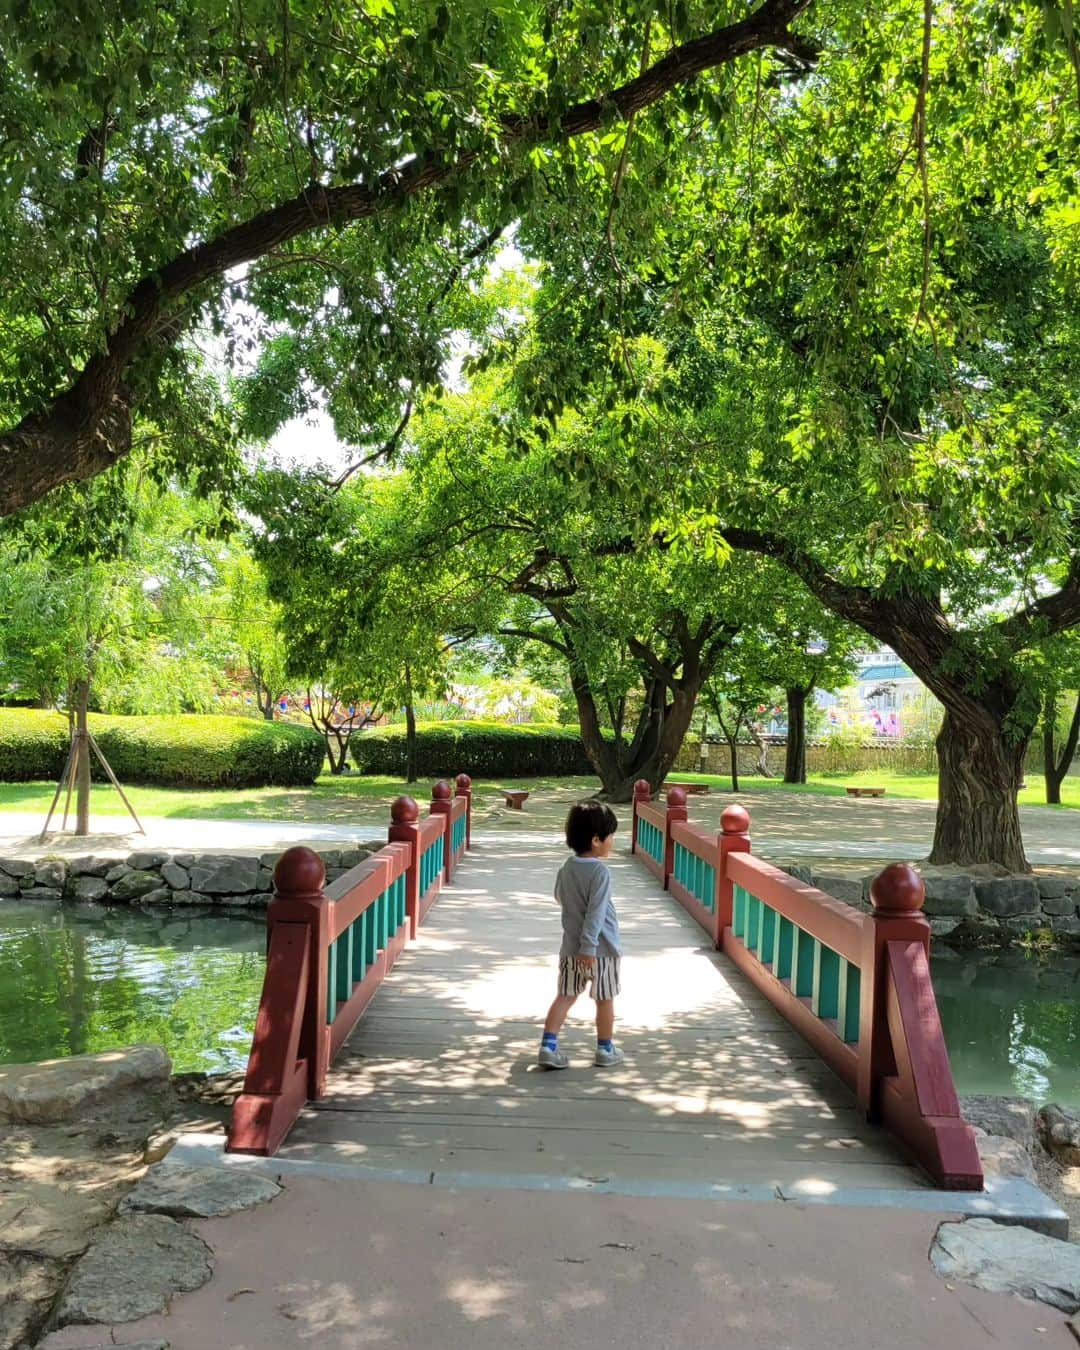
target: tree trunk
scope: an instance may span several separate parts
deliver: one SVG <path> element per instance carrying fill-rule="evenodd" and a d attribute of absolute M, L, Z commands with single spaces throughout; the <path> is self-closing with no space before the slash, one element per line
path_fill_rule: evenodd
<path fill-rule="evenodd" d="M 807 691 L 801 685 L 786 689 L 787 713 L 787 736 L 783 782 L 801 784 L 806 782 L 806 723 L 805 719 Z"/>
<path fill-rule="evenodd" d="M 634 783 L 641 778 L 647 780 L 654 792 L 658 790 L 674 764 L 689 728 L 696 703 L 697 689 L 678 688 L 672 692 L 670 702 L 665 699 L 663 687 L 657 686 L 658 697 L 647 696 L 633 741 L 629 747 L 619 747 L 602 736 L 593 693 L 587 677 L 579 673 L 571 678 L 578 709 L 582 744 L 601 782 L 601 796 L 613 803 L 624 803 L 632 800 Z"/>
<path fill-rule="evenodd" d="M 738 765 L 738 748 L 737 739 L 729 736 L 728 741 L 730 760 L 731 792 L 735 793 L 739 792 Z"/>
<path fill-rule="evenodd" d="M 1056 744 L 1057 694 L 1048 694 L 1043 708 L 1044 772 L 1047 804 L 1061 804 L 1061 786 L 1070 769 L 1080 738 L 1080 694 L 1078 694 L 1068 734 L 1058 757 Z"/>
<path fill-rule="evenodd" d="M 989 715 L 960 715 L 956 709 L 947 709 L 936 741 L 939 771 L 939 798 L 933 846 L 928 860 L 933 864 L 996 864 L 1011 874 L 1031 871 L 1025 855 L 1016 798 L 1029 736 L 1019 740 L 1005 739 L 1001 723 Z"/>
<path fill-rule="evenodd" d="M 405 704 L 406 724 L 406 781 L 411 784 L 417 780 L 417 738 L 415 712 L 413 701 L 410 670 L 406 667 L 406 700 Z"/>
<path fill-rule="evenodd" d="M 90 796 L 91 782 L 90 750 L 87 718 L 89 694 L 89 681 L 81 681 L 77 687 L 76 694 L 76 837 L 83 837 L 89 835 Z"/>

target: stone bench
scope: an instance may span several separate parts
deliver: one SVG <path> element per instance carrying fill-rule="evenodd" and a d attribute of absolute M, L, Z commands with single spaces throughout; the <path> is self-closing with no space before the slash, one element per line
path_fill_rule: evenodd
<path fill-rule="evenodd" d="M 847 795 L 853 797 L 883 797 L 885 794 L 885 788 L 881 787 L 860 787 L 848 786 L 845 789 Z"/>
<path fill-rule="evenodd" d="M 503 794 L 505 799 L 505 803 L 510 809 L 521 810 L 530 793 L 524 790 L 504 790 Z"/>
<path fill-rule="evenodd" d="M 675 788 L 681 788 L 688 795 L 698 795 L 709 794 L 711 790 L 710 785 L 699 783 L 675 782 L 665 781 L 663 786 L 665 791 Z"/>

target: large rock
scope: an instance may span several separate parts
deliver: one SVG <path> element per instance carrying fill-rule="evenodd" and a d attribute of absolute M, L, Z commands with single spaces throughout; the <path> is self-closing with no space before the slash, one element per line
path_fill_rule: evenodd
<path fill-rule="evenodd" d="M 139 897 L 139 905 L 144 906 L 167 905 L 172 903 L 173 892 L 167 887 L 158 886 Z"/>
<path fill-rule="evenodd" d="M 111 888 L 111 897 L 118 902 L 128 902 L 140 898 L 161 887 L 160 877 L 154 872 L 129 870 L 115 881 Z"/>
<path fill-rule="evenodd" d="M 67 867 L 65 862 L 61 860 L 50 859 L 37 863 L 34 872 L 36 886 L 59 890 L 63 890 L 67 877 Z"/>
<path fill-rule="evenodd" d="M 160 869 L 161 878 L 169 887 L 175 890 L 181 890 L 190 888 L 190 875 L 186 869 L 174 862 L 167 862 Z"/>
<path fill-rule="evenodd" d="M 9 876 L 5 873 L 0 872 L 0 897 L 10 897 L 20 894 L 21 889 L 18 880 Z"/>
<path fill-rule="evenodd" d="M 44 1261 L 18 1252 L 0 1259 L 0 1350 L 23 1350 L 37 1343 L 37 1335 L 62 1283 L 63 1265 L 54 1261 Z"/>
<path fill-rule="evenodd" d="M 1040 909 L 1038 885 L 1033 877 L 1012 876 L 985 880 L 977 880 L 975 884 L 976 897 L 980 908 L 986 913 L 1004 918 L 1038 913 Z"/>
<path fill-rule="evenodd" d="M 103 877 L 114 863 L 113 859 L 94 856 L 84 856 L 68 860 L 68 870 L 70 875 L 89 875 Z"/>
<path fill-rule="evenodd" d="M 153 1167 L 121 1203 L 120 1212 L 155 1213 L 179 1217 L 209 1218 L 225 1215 L 269 1201 L 280 1193 L 281 1187 L 268 1178 L 238 1169 L 216 1168 L 200 1169 L 168 1164 Z"/>
<path fill-rule="evenodd" d="M 109 867 L 105 873 L 105 879 L 110 883 L 114 883 L 129 874 L 133 870 L 124 862 L 119 862 Z"/>
<path fill-rule="evenodd" d="M 1070 936 L 1080 936 L 1080 917 L 1074 916 L 1060 916 L 1051 919 L 1051 927 L 1054 932 Z"/>
<path fill-rule="evenodd" d="M 32 1123 L 49 1123 L 72 1119 L 87 1103 L 140 1083 L 163 1083 L 169 1079 L 171 1064 L 163 1047 L 156 1045 L 140 1045 L 117 1050 L 38 1063 L 5 1065 L 0 1078 L 0 1119 Z"/>
<path fill-rule="evenodd" d="M 160 868 L 164 864 L 168 862 L 170 857 L 169 853 L 158 850 L 143 850 L 131 853 L 127 859 L 128 866 L 137 871 L 142 871 Z"/>
<path fill-rule="evenodd" d="M 59 889 L 34 886 L 32 889 L 24 890 L 23 893 L 28 898 L 37 901 L 44 901 L 56 903 L 63 899 L 63 892 Z"/>
<path fill-rule="evenodd" d="M 1068 875 L 1054 874 L 1040 874 L 1035 877 L 1040 896 L 1044 900 L 1064 897 L 1067 893 L 1076 888 L 1077 882 L 1076 878 Z"/>
<path fill-rule="evenodd" d="M 190 869 L 190 884 L 192 889 L 207 894 L 225 895 L 253 891 L 257 889 L 259 866 L 258 858 L 253 856 L 225 857 L 208 855 L 196 858 Z"/>
<path fill-rule="evenodd" d="M 212 1253 L 202 1239 L 173 1219 L 160 1214 L 130 1214 L 101 1230 L 100 1234 L 76 1264 L 60 1305 L 58 1317 L 60 1325 L 95 1323 L 113 1325 L 165 1312 L 173 1294 L 198 1289 L 212 1274 Z"/>
<path fill-rule="evenodd" d="M 1044 913 L 1054 916 L 1071 915 L 1076 912 L 1076 902 L 1073 894 L 1069 894 L 1059 897 L 1043 897 L 1041 901 L 1041 907 Z"/>
<path fill-rule="evenodd" d="M 356 847 L 340 850 L 340 865 L 348 870 L 354 867 L 371 856 L 372 850 L 362 847 Z"/>
<path fill-rule="evenodd" d="M 854 906 L 861 904 L 863 897 L 863 886 L 861 877 L 854 877 L 836 873 L 818 872 L 815 868 L 813 875 L 815 886 L 835 899 Z"/>
<path fill-rule="evenodd" d="M 32 876 L 35 870 L 35 865 L 31 862 L 19 859 L 7 858 L 0 857 L 0 871 L 12 877 L 19 878 Z"/>
<path fill-rule="evenodd" d="M 933 1267 L 946 1279 L 959 1280 L 990 1292 L 1010 1293 L 1037 1300 L 1069 1313 L 1080 1310 L 1080 1247 L 1021 1226 L 999 1224 L 990 1219 L 976 1218 L 960 1223 L 946 1222 L 939 1228 L 930 1252 Z"/>
<path fill-rule="evenodd" d="M 978 910 L 972 878 L 964 874 L 942 874 L 928 873 L 923 876 L 925 890 L 924 913 L 928 916 L 967 916 L 976 914 Z"/>
<path fill-rule="evenodd" d="M 1063 1109 L 1053 1103 L 1040 1109 L 1037 1116 L 1037 1124 L 1040 1138 L 1045 1148 L 1064 1164 L 1073 1167 L 1080 1167 L 1080 1112 Z"/>
<path fill-rule="evenodd" d="M 104 877 L 92 875 L 78 875 L 69 879 L 67 894 L 76 900 L 85 902 L 102 900 L 108 895 L 109 887 Z"/>
<path fill-rule="evenodd" d="M 973 1094 L 963 1096 L 960 1101 L 962 1117 L 971 1125 L 989 1135 L 1006 1137 L 1015 1141 L 1029 1155 L 1033 1153 L 1036 1141 L 1036 1107 L 1032 1100 L 1020 1097 Z"/>
<path fill-rule="evenodd" d="M 980 1159 L 986 1172 L 1005 1177 L 1021 1177 L 1037 1185 L 1037 1176 L 1031 1155 L 1015 1140 L 1001 1135 L 990 1134 L 976 1126 L 973 1131 Z"/>

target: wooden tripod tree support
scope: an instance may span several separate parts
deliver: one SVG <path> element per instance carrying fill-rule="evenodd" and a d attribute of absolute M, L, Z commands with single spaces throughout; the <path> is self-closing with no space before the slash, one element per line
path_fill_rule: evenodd
<path fill-rule="evenodd" d="M 72 793 L 79 772 L 80 764 L 85 763 L 89 779 L 89 756 L 92 751 L 100 763 L 113 787 L 117 790 L 140 833 L 145 834 L 145 830 L 140 821 L 135 810 L 93 735 L 84 727 L 76 727 L 72 734 L 67 758 L 39 838 L 39 843 L 44 843 L 62 791 L 67 787 L 62 828 L 66 831 Z M 77 837 L 89 834 L 88 808 L 85 813 L 80 809 L 75 832 Z"/>

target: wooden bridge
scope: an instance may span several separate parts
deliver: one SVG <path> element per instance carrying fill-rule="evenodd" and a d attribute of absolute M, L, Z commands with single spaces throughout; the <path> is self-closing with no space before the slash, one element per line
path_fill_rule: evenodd
<path fill-rule="evenodd" d="M 984 1181 L 972 1132 L 960 1116 L 927 968 L 928 933 L 918 876 L 908 868 L 888 868 L 874 888 L 875 913 L 866 915 L 798 882 L 752 855 L 745 811 L 728 808 L 720 835 L 690 825 L 681 789 L 654 805 L 643 784 L 633 806 L 633 854 L 611 860 L 626 955 L 616 1034 L 627 1063 L 609 1072 L 591 1068 L 591 1009 L 583 998 L 562 1038 L 572 1060 L 568 1072 L 544 1073 L 535 1067 L 540 1021 L 552 992 L 560 929 L 550 885 L 566 850 L 555 838 L 524 833 L 472 839 L 470 783 L 462 774 L 456 791 L 437 783 L 427 818 L 407 797 L 395 803 L 388 846 L 324 890 L 318 857 L 292 848 L 279 861 L 270 911 L 267 974 L 244 1091 L 234 1109 L 228 1149 L 354 1175 L 531 1189 L 614 1189 L 628 1194 L 761 1195 L 810 1200 L 863 1191 L 979 1190 Z"/>

